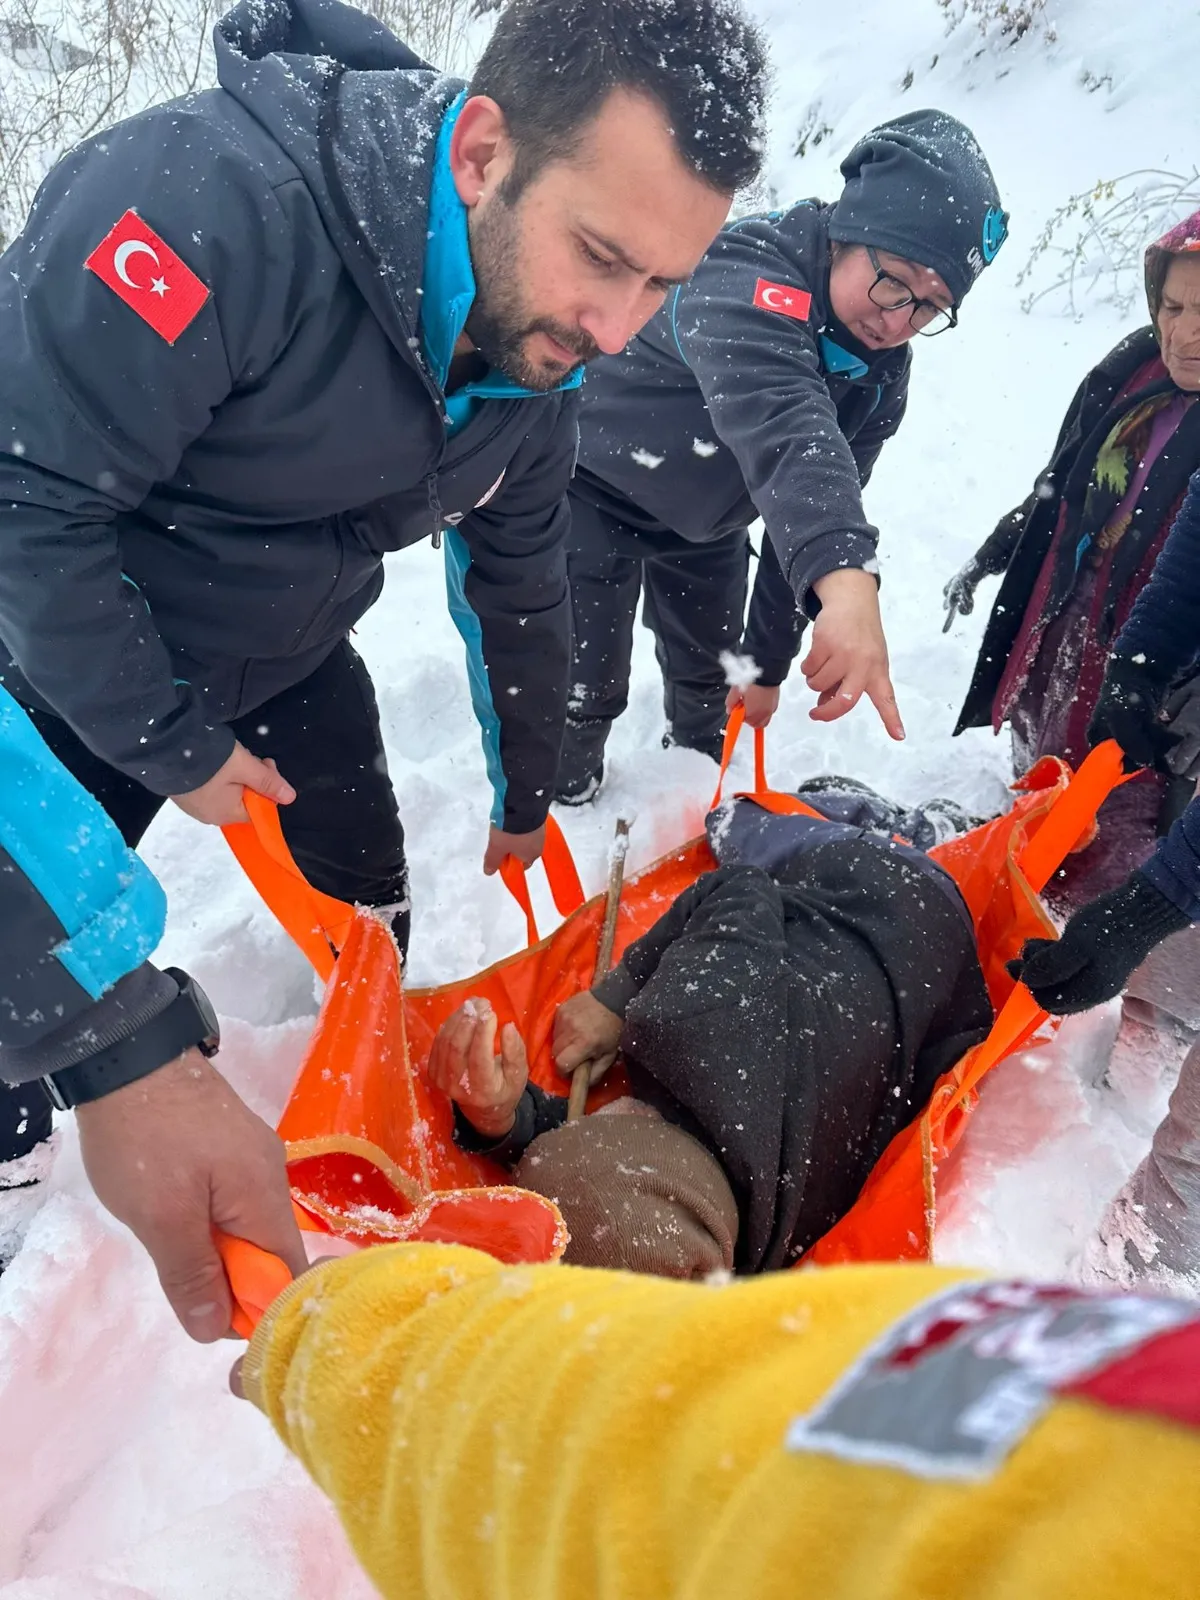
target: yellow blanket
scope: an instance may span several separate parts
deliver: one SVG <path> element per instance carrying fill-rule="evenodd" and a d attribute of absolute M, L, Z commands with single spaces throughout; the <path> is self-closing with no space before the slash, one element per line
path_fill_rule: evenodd
<path fill-rule="evenodd" d="M 991 1476 L 972 1482 L 940 1481 L 784 1447 L 789 1424 L 823 1398 L 849 1363 L 911 1307 L 970 1275 L 923 1267 L 854 1267 L 783 1273 L 713 1287 L 568 1267 L 505 1268 L 482 1254 L 452 1246 L 401 1244 L 327 1264 L 290 1287 L 262 1324 L 245 1360 L 245 1388 L 337 1507 L 358 1556 L 386 1600 L 954 1600 L 1194 1600 L 1200 1593 L 1200 1431 L 1075 1399 L 1058 1399 Z"/>

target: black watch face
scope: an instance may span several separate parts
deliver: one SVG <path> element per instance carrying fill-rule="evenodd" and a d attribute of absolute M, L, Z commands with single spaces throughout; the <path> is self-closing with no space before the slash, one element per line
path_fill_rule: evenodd
<path fill-rule="evenodd" d="M 214 1039 L 219 1038 L 219 1023 L 216 1011 L 204 990 L 193 981 L 192 988 L 192 995 L 207 1031 L 207 1036 Z"/>
<path fill-rule="evenodd" d="M 179 969 L 167 969 L 180 985 L 180 992 L 194 1007 L 206 1032 L 199 1047 L 210 1047 L 210 1053 L 215 1051 L 220 1039 L 220 1029 L 217 1014 L 205 991 L 195 980 Z"/>

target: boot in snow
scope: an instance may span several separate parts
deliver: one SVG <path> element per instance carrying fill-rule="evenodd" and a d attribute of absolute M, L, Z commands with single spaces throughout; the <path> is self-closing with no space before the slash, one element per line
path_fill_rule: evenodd
<path fill-rule="evenodd" d="M 554 795 L 554 800 L 559 804 L 579 806 L 592 801 L 600 790 L 604 775 L 604 751 L 611 723 L 608 719 L 590 719 L 574 720 L 567 718 Z"/>
<path fill-rule="evenodd" d="M 1178 1270 L 1164 1258 L 1160 1242 L 1148 1217 L 1146 1205 L 1139 1199 L 1145 1175 L 1145 1162 L 1133 1174 L 1107 1208 L 1094 1234 L 1089 1238 L 1072 1274 L 1084 1286 L 1158 1291 L 1195 1299 L 1200 1298 L 1200 1276 Z"/>

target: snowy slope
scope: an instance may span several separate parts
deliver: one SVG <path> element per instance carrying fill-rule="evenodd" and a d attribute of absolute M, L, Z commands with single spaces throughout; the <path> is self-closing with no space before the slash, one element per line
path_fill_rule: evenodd
<path fill-rule="evenodd" d="M 940 587 L 1044 465 L 1060 415 L 1084 370 L 1140 319 L 1098 303 L 1076 324 L 1045 303 L 1031 317 L 1020 312 L 1016 276 L 1045 218 L 1069 193 L 1145 165 L 1189 171 L 1200 128 L 1189 79 L 1174 66 L 1200 51 L 1200 10 L 1184 0 L 1155 0 L 1153 13 L 1112 0 L 1051 0 L 1052 44 L 1037 29 L 1010 49 L 966 23 L 949 35 L 937 0 L 756 0 L 779 62 L 769 186 L 780 200 L 835 192 L 837 161 L 870 124 L 907 109 L 938 104 L 968 120 L 988 151 L 1013 216 L 1011 242 L 971 296 L 959 333 L 918 345 L 912 406 L 899 439 L 885 450 L 867 499 L 883 532 L 884 604 L 907 743 L 893 747 L 867 707 L 825 730 L 807 721 L 810 699 L 799 677 L 788 686 L 768 743 L 769 773 L 781 786 L 822 770 L 852 773 L 909 802 L 942 792 L 989 811 L 1002 801 L 1007 746 L 980 732 L 948 742 L 984 618 L 941 635 Z M 223 1391 L 230 1349 L 198 1350 L 178 1334 L 139 1251 L 90 1201 L 69 1126 L 52 1193 L 0 1294 L 0 1600 L 359 1600 L 369 1594 L 322 1499 L 278 1448 L 259 1417 Z M 427 547 L 395 558 L 383 596 L 356 639 L 377 677 L 391 767 L 410 841 L 415 906 L 413 978 L 428 983 L 474 971 L 520 944 L 524 925 L 499 883 L 478 874 L 490 802 L 457 639 L 445 613 L 440 558 Z M 1166 1085 L 1133 1081 L 1126 1097 L 1087 1083 L 1112 1034 L 1110 1014 L 1066 1027 L 1059 1045 L 1002 1068 L 991 1082 L 946 1190 L 943 1255 L 1041 1275 L 1063 1271 L 1109 1194 L 1143 1151 Z M 169 809 L 153 830 L 145 853 L 172 896 L 164 959 L 187 963 L 216 998 L 226 1022 L 225 1070 L 258 1110 L 277 1116 L 316 1006 L 309 970 L 249 891 L 219 838 Z M 699 830 L 715 770 L 694 753 L 659 751 L 660 695 L 647 636 L 639 640 L 633 703 L 613 738 L 610 782 L 596 809 L 563 818 L 588 889 L 598 889 L 616 815 L 634 817 L 633 866 Z M 797 130 L 816 101 L 830 133 L 801 160 L 792 155 Z"/>

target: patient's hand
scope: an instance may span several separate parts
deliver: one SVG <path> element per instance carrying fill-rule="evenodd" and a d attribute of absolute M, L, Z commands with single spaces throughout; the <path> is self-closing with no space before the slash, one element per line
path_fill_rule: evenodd
<path fill-rule="evenodd" d="M 469 999 L 443 1023 L 434 1041 L 427 1069 L 430 1082 L 457 1103 L 472 1126 L 485 1138 L 500 1140 L 512 1129 L 517 1106 L 529 1080 L 525 1047 L 516 1026 L 507 1022 L 500 1033 L 500 1054 L 495 1053 L 498 1017 L 485 999 Z"/>
<path fill-rule="evenodd" d="M 576 1068 L 587 1062 L 589 1068 L 589 1082 L 594 1084 L 604 1075 L 616 1058 L 623 1026 L 623 1019 L 602 1004 L 587 990 L 568 999 L 558 1009 L 553 1026 L 552 1051 L 558 1073 L 570 1077 Z"/>

